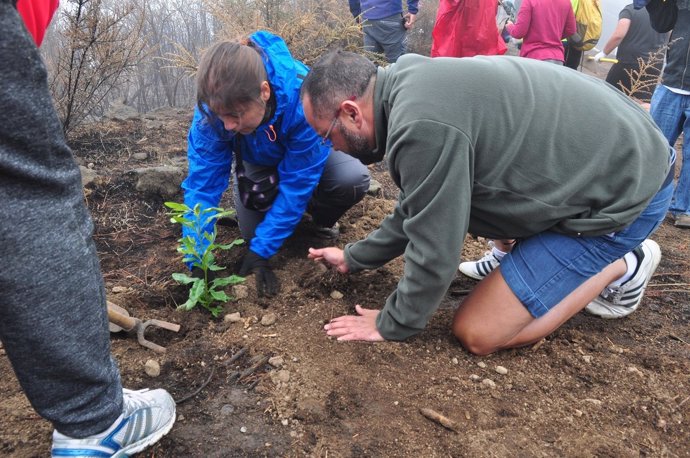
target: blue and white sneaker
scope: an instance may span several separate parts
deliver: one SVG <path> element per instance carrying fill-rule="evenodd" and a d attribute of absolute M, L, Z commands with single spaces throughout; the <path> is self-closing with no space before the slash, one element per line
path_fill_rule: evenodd
<path fill-rule="evenodd" d="M 599 296 L 592 301 L 584 310 L 588 313 L 606 319 L 616 319 L 624 317 L 635 311 L 639 306 L 646 288 L 661 260 L 661 251 L 658 244 L 650 239 L 646 239 L 642 244 L 633 250 L 638 260 L 638 265 L 631 279 L 616 287 L 606 287 Z"/>
<path fill-rule="evenodd" d="M 169 393 L 162 389 L 151 390 L 145 389 L 138 391 L 123 389 L 123 414 L 104 432 L 81 439 L 72 438 L 62 434 L 55 430 L 53 434 L 52 457 L 90 458 L 103 457 L 126 457 L 132 454 L 138 453 L 159 440 L 170 431 L 175 421 L 175 402 Z"/>

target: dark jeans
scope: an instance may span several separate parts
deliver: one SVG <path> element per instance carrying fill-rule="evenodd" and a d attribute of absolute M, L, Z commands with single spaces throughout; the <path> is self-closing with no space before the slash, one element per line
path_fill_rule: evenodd
<path fill-rule="evenodd" d="M 0 0 L 0 157 L 0 198 L 4 214 L 0 221 L 0 258 L 3 264 L 0 274 L 0 338 L 26 396 L 39 414 L 52 422 L 59 432 L 74 437 L 84 437 L 106 430 L 122 412 L 122 391 L 118 369 L 111 356 L 104 287 L 92 234 L 93 226 L 84 201 L 79 169 L 66 142 L 48 90 L 46 70 L 31 37 L 27 33 L 10 0 Z"/>

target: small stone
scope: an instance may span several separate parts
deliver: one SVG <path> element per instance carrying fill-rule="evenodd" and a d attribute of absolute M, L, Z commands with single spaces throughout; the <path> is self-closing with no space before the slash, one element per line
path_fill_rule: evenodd
<path fill-rule="evenodd" d="M 243 434 L 247 432 L 247 428 L 244 426 L 243 426 L 240 428 L 240 432 L 243 433 Z"/>
<path fill-rule="evenodd" d="M 471 374 L 469 377 L 471 381 L 477 382 L 481 380 L 481 377 L 479 375 L 475 374 Z"/>
<path fill-rule="evenodd" d="M 330 297 L 333 299 L 334 299 L 338 300 L 343 298 L 343 294 L 340 292 L 336 290 L 335 290 L 330 293 Z"/>
<path fill-rule="evenodd" d="M 261 325 L 266 326 L 270 326 L 276 323 L 277 319 L 277 315 L 274 313 L 268 313 L 264 315 L 263 315 L 261 319 Z"/>
<path fill-rule="evenodd" d="M 224 320 L 227 323 L 233 323 L 242 321 L 241 315 L 240 312 L 233 312 L 235 313 L 230 313 L 225 315 Z"/>
<path fill-rule="evenodd" d="M 495 372 L 499 373 L 497 374 L 505 375 L 508 373 L 508 369 L 502 366 L 496 366 L 495 368 Z"/>
<path fill-rule="evenodd" d="M 400 405 L 399 404 L 399 401 L 394 401 L 393 405 L 394 404 L 396 406 Z"/>
<path fill-rule="evenodd" d="M 380 183 L 376 180 L 372 178 L 370 181 L 370 184 L 368 190 L 367 189 L 367 194 L 374 196 L 378 195 L 381 191 L 382 187 Z"/>
<path fill-rule="evenodd" d="M 290 436 L 290 437 L 294 438 L 298 437 L 298 433 L 296 431 L 292 430 L 292 432 L 291 430 L 289 434 Z"/>
<path fill-rule="evenodd" d="M 248 288 L 247 286 L 242 284 L 237 284 L 239 285 L 233 285 L 232 290 L 232 295 L 237 299 L 246 299 L 248 296 Z"/>
<path fill-rule="evenodd" d="M 644 373 L 640 371 L 637 367 L 633 366 L 631 366 L 627 368 L 627 372 L 630 373 L 634 373 L 642 377 L 644 377 Z"/>
<path fill-rule="evenodd" d="M 112 288 L 112 292 L 115 294 L 124 293 L 128 291 L 129 289 L 128 287 L 120 286 L 115 286 Z"/>
<path fill-rule="evenodd" d="M 181 422 L 185 420 L 185 419 L 184 415 L 180 414 L 178 414 L 177 417 L 176 421 L 179 422 Z"/>
<path fill-rule="evenodd" d="M 590 355 L 583 355 L 582 357 L 585 362 L 589 364 L 590 363 L 592 362 L 592 356 Z"/>
<path fill-rule="evenodd" d="M 666 429 L 667 424 L 666 420 L 659 418 L 656 424 L 656 426 L 661 429 Z"/>
<path fill-rule="evenodd" d="M 284 426 L 288 426 L 289 424 L 289 420 L 287 419 L 283 419 L 281 422 L 282 425 Z"/>
<path fill-rule="evenodd" d="M 453 363 L 451 364 L 458 365 L 459 363 L 459 362 L 458 358 L 454 357 L 453 357 L 451 361 Z"/>
<path fill-rule="evenodd" d="M 482 368 L 486 368 L 487 366 L 487 364 L 485 362 L 481 361 L 477 363 L 478 367 Z"/>
<path fill-rule="evenodd" d="M 496 387 L 496 383 L 493 380 L 486 378 L 481 381 L 482 385 L 488 388 L 490 388 L 492 389 Z"/>
<path fill-rule="evenodd" d="M 148 153 L 144 152 L 138 152 L 131 155 L 132 159 L 139 161 L 143 161 L 147 159 L 148 157 Z"/>
<path fill-rule="evenodd" d="M 604 403 L 600 400 L 591 398 L 584 399 L 585 402 L 588 402 L 596 406 L 600 406 Z"/>
<path fill-rule="evenodd" d="M 283 357 L 279 356 L 276 356 L 269 358 L 268 362 L 272 367 L 279 368 L 283 366 L 284 362 L 284 361 Z"/>
<path fill-rule="evenodd" d="M 158 362 L 154 360 L 149 360 L 147 361 L 146 361 L 144 369 L 145 369 L 145 373 L 150 377 L 158 377 L 160 374 L 160 366 Z"/>
<path fill-rule="evenodd" d="M 225 404 L 227 405 L 223 405 L 220 412 L 222 416 L 228 416 L 235 412 L 235 408 L 234 406 L 230 404 Z"/>
<path fill-rule="evenodd" d="M 584 414 L 583 413 L 581 410 L 577 409 L 575 409 L 573 413 L 576 417 L 580 417 Z"/>
<path fill-rule="evenodd" d="M 281 370 L 277 371 L 271 371 L 270 374 L 272 380 L 274 384 L 285 383 L 287 383 L 290 379 L 290 372 L 287 370 Z"/>

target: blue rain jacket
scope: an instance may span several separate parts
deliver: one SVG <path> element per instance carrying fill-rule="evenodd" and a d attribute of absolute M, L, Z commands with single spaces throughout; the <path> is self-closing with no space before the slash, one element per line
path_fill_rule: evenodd
<path fill-rule="evenodd" d="M 322 140 L 306 121 L 299 95 L 301 84 L 309 68 L 292 57 L 285 43 L 280 37 L 264 31 L 258 31 L 249 37 L 263 52 L 262 57 L 276 104 L 275 112 L 270 120 L 259 126 L 251 135 L 235 136 L 233 132 L 225 130 L 220 120 L 211 121 L 196 108 L 188 136 L 188 176 L 182 184 L 185 204 L 192 208 L 198 203 L 204 208 L 218 206 L 222 195 L 229 186 L 234 144 L 238 143 L 244 161 L 255 165 L 276 167 L 279 178 L 279 191 L 272 206 L 256 229 L 254 238 L 250 242 L 250 249 L 264 258 L 272 257 L 297 226 L 320 179 L 331 148 L 330 142 L 322 146 Z M 183 236 L 190 235 L 197 240 L 197 247 L 201 252 L 209 243 L 207 239 L 197 237 L 194 230 L 183 226 Z M 210 223 L 203 231 L 211 233 L 214 225 Z M 275 138 L 271 132 L 272 128 L 275 132 Z"/>

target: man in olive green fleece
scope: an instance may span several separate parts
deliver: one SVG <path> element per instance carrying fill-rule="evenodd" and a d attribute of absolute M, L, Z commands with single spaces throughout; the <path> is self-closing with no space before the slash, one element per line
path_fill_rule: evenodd
<path fill-rule="evenodd" d="M 477 355 L 529 344 L 546 336 L 583 308 L 606 319 L 624 316 L 636 309 L 661 256 L 658 245 L 647 238 L 664 219 L 672 191 L 671 169 L 675 156 L 661 132 L 644 110 L 603 82 L 568 69 L 534 60 L 500 56 L 453 59 L 406 55 L 387 68 L 377 68 L 364 57 L 338 50 L 321 58 L 312 68 L 301 88 L 306 121 L 335 147 L 369 163 L 387 158 L 388 170 L 401 192 L 395 209 L 366 239 L 339 248 L 309 249 L 309 258 L 335 266 L 342 273 L 377 268 L 403 254 L 405 261 L 404 274 L 381 311 L 356 306 L 357 315 L 335 318 L 324 327 L 328 335 L 344 340 L 403 340 L 423 330 L 454 278 L 466 232 L 493 239 L 519 239 L 515 247 L 492 273 L 479 283 L 458 308 L 452 325 L 454 334 L 467 349 Z"/>

